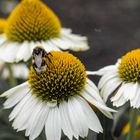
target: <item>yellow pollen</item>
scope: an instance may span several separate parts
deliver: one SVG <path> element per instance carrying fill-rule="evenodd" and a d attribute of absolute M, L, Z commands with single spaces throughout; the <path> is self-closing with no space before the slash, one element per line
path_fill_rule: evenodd
<path fill-rule="evenodd" d="M 10 16 L 9 16 L 7 25 L 5 29 L 5 32 L 8 39 L 13 41 L 22 42 L 26 40 L 29 41 L 37 41 L 46 40 L 60 36 L 61 24 L 58 18 L 51 9 L 44 4 L 39 0 L 24 0 L 19 3 L 19 4 L 13 11 Z"/>
<path fill-rule="evenodd" d="M 0 34 L 4 33 L 4 31 L 7 21 L 4 19 L 0 19 Z"/>
<path fill-rule="evenodd" d="M 59 103 L 64 100 L 66 100 L 67 101 L 69 97 L 79 94 L 80 94 L 84 87 L 86 82 L 86 73 L 84 65 L 82 64 L 80 60 L 75 57 L 71 54 L 66 52 L 60 52 L 54 51 L 47 55 L 49 56 L 44 59 L 47 61 L 45 61 L 46 65 L 47 66 L 45 70 L 41 72 L 37 72 L 33 67 L 31 67 L 29 75 L 29 83 L 33 92 L 33 94 L 41 99 L 41 100 L 46 101 L 57 101 L 57 103 Z"/>
<path fill-rule="evenodd" d="M 122 79 L 127 82 L 136 82 L 138 81 L 139 83 L 140 79 L 140 49 L 135 49 L 137 50 L 134 50 L 130 52 L 129 52 L 124 56 L 122 57 L 121 62 L 119 66 L 119 74 Z"/>

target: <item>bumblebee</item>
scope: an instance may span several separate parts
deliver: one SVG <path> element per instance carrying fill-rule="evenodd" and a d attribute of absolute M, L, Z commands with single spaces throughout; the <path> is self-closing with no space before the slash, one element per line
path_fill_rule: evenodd
<path fill-rule="evenodd" d="M 41 72 L 45 70 L 47 68 L 47 64 L 45 63 L 46 57 L 50 62 L 51 64 L 51 61 L 48 55 L 50 54 L 51 56 L 51 53 L 47 53 L 44 48 L 43 50 L 43 47 L 39 46 L 38 46 L 34 48 L 32 54 L 32 63 L 33 67 L 37 72 Z"/>

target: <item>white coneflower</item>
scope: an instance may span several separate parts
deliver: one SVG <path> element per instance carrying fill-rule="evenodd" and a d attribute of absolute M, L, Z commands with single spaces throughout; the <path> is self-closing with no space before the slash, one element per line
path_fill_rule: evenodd
<path fill-rule="evenodd" d="M 5 29 L 5 33 L 1 35 L 0 36 L 0 59 L 7 62 L 17 62 L 22 60 L 27 61 L 31 56 L 32 51 L 34 47 L 35 46 L 40 45 L 44 46 L 44 49 L 48 52 L 52 51 L 53 50 L 65 50 L 70 49 L 76 51 L 83 50 L 87 50 L 89 47 L 87 43 L 87 39 L 86 37 L 82 37 L 78 35 L 72 34 L 72 33 L 71 29 L 68 29 L 62 28 L 61 24 L 58 18 L 51 9 L 44 4 L 39 0 L 22 0 L 13 11 L 7 20 L 7 23 Z"/>
<path fill-rule="evenodd" d="M 92 130 L 98 133 L 103 131 L 99 120 L 95 113 L 89 105 L 93 105 L 104 114 L 111 119 L 112 116 L 110 112 L 114 111 L 106 106 L 99 94 L 98 90 L 92 81 L 88 79 L 86 73 L 84 65 L 77 58 L 70 54 L 66 52 L 60 52 L 54 51 L 46 55 L 45 58 L 40 59 L 39 57 L 43 54 L 43 50 L 36 48 L 33 54 L 36 53 L 33 61 L 33 65 L 30 70 L 29 77 L 28 81 L 9 90 L 0 96 L 8 98 L 4 104 L 5 109 L 14 107 L 14 108 L 9 117 L 10 121 L 13 120 L 13 127 L 19 131 L 25 130 L 26 136 L 29 136 L 29 139 L 32 140 L 39 136 L 45 126 L 45 132 L 47 140 L 60 140 L 62 131 L 70 140 L 74 137 L 77 139 L 86 137 L 90 128 Z"/>
<path fill-rule="evenodd" d="M 140 49 L 137 49 L 130 52 L 129 52 L 125 55 L 114 65 L 108 66 L 101 69 L 95 72 L 89 72 L 89 74 L 95 74 L 100 75 L 102 76 L 99 82 L 98 87 L 100 91 L 101 96 L 103 97 L 104 101 L 107 101 L 108 97 L 111 96 L 111 100 L 113 103 L 113 105 L 118 107 L 123 105 L 124 104 L 128 101 L 130 101 L 130 105 L 135 108 L 139 108 L 140 106 L 140 64 Z"/>
<path fill-rule="evenodd" d="M 12 64 L 11 66 L 11 70 L 13 74 L 13 77 L 18 78 L 27 79 L 28 77 L 28 69 L 25 64 L 21 63 L 22 64 Z M 9 78 L 10 76 L 10 71 L 6 66 L 7 64 L 0 60 L 0 69 L 1 77 L 5 79 Z M 3 34 L 4 32 L 5 27 L 7 23 L 6 19 L 0 19 L 0 34 Z M 3 53 L 2 51 L 1 53 Z"/>

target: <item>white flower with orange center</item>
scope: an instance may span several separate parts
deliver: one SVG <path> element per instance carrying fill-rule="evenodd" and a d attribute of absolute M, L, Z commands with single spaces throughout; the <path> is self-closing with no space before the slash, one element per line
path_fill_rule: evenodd
<path fill-rule="evenodd" d="M 4 34 L 0 35 L 0 59 L 7 62 L 17 62 L 22 60 L 26 61 L 30 59 L 33 48 L 37 45 L 42 45 L 47 52 L 49 52 L 53 50 L 65 50 L 70 49 L 76 51 L 83 50 L 87 50 L 89 47 L 87 43 L 87 39 L 86 37 L 82 37 L 78 35 L 72 34 L 71 30 L 69 29 L 62 28 L 61 24 L 58 18 L 51 9 L 44 4 L 39 0 L 22 0 L 16 7 L 10 15 L 8 19 L 7 18 L 7 23 L 5 29 Z"/>
<path fill-rule="evenodd" d="M 11 75 L 9 74 L 12 73 L 14 78 L 18 78 L 27 79 L 28 77 L 28 72 L 29 74 L 28 70 L 29 71 L 26 65 L 22 63 L 20 64 L 12 64 L 11 67 L 11 72 L 8 68 L 6 63 L 0 60 L 0 74 L 1 74 L 0 76 L 4 79 L 9 79 Z M 0 35 L 4 33 L 5 27 L 7 23 L 6 19 L 0 19 Z"/>
<path fill-rule="evenodd" d="M 31 67 L 28 81 L 9 90 L 0 96 L 8 98 L 4 104 L 5 109 L 14 107 L 14 108 L 9 117 L 10 121 L 14 120 L 13 121 L 13 128 L 19 131 L 25 130 L 25 135 L 29 137 L 30 140 L 33 140 L 39 136 L 45 126 L 45 132 L 47 140 L 60 140 L 62 132 L 71 140 L 74 138 L 79 139 L 79 137 L 85 138 L 88 134 L 89 128 L 93 131 L 98 133 L 103 131 L 99 120 L 95 113 L 89 105 L 95 106 L 99 110 L 105 115 L 110 118 L 112 118 L 111 112 L 115 111 L 107 107 L 102 99 L 99 94 L 98 90 L 92 81 L 87 78 L 87 76 L 84 65 L 75 57 L 71 54 L 66 52 L 62 52 L 54 51 L 48 54 L 44 55 L 44 50 L 38 47 L 34 49 L 33 56 L 33 64 Z M 41 59 L 40 60 L 41 56 L 46 56 Z"/>
<path fill-rule="evenodd" d="M 130 52 L 129 52 L 125 55 L 114 65 L 108 66 L 101 69 L 95 72 L 88 72 L 88 74 L 95 74 L 100 75 L 102 76 L 99 82 L 98 87 L 100 91 L 100 93 L 104 100 L 106 102 L 109 97 L 111 96 L 111 101 L 112 101 L 114 106 L 118 107 L 123 105 L 128 101 L 130 101 L 130 105 L 134 108 L 139 108 L 140 106 L 140 49 L 137 49 Z"/>

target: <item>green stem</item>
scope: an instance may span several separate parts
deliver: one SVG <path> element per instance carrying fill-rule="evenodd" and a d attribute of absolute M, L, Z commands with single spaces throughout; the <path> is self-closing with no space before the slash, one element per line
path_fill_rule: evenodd
<path fill-rule="evenodd" d="M 7 64 L 7 68 L 8 68 L 10 74 L 9 81 L 11 86 L 15 86 L 17 83 L 17 81 L 15 77 L 14 79 L 12 68 L 12 64 Z"/>
<path fill-rule="evenodd" d="M 136 125 L 138 113 L 138 109 L 133 109 L 132 107 L 130 114 L 130 128 L 127 138 L 127 140 L 135 140 L 134 134 L 136 129 Z"/>

